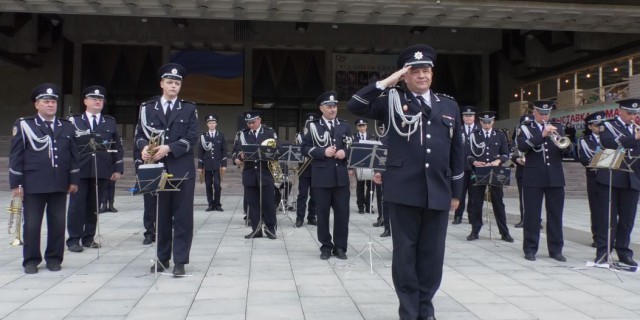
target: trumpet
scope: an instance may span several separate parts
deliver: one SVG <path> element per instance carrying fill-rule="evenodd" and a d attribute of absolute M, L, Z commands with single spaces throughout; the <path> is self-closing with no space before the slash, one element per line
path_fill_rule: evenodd
<path fill-rule="evenodd" d="M 21 184 L 19 187 L 19 192 L 17 196 L 12 197 L 10 204 L 7 209 L 7 211 L 10 215 L 8 221 L 8 234 L 15 234 L 15 237 L 10 244 L 13 246 L 18 246 L 23 244 L 21 238 L 22 216 L 23 202 L 22 200 L 23 192 Z"/>
<path fill-rule="evenodd" d="M 144 160 L 144 164 L 152 164 L 153 162 L 152 158 L 158 150 L 153 150 L 160 145 L 160 135 L 153 135 L 153 134 L 149 137 L 149 141 L 148 145 L 147 150 L 146 152 L 152 157 L 148 160 Z"/>
<path fill-rule="evenodd" d="M 571 140 L 567 137 L 560 136 L 555 130 L 550 132 L 550 136 L 551 140 L 557 147 L 561 149 L 565 149 L 571 146 Z"/>

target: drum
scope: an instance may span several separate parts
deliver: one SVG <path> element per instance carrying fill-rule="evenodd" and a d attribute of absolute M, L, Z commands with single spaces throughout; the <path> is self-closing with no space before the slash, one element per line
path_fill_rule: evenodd
<path fill-rule="evenodd" d="M 355 168 L 355 173 L 357 181 L 373 180 L 374 174 L 374 170 L 370 168 Z"/>

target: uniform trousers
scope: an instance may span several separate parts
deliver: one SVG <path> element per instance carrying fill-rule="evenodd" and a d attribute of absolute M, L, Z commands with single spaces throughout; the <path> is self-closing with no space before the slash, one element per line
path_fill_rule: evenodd
<path fill-rule="evenodd" d="M 395 203 L 388 203 L 392 231 L 393 247 L 392 270 L 392 276 L 396 292 L 399 299 L 399 314 L 401 319 L 416 319 L 434 315 L 434 308 L 432 300 L 441 283 L 442 276 L 448 216 L 448 210 L 434 210 Z"/>
<path fill-rule="evenodd" d="M 357 201 L 356 202 L 359 209 L 364 209 L 366 212 L 370 212 L 371 188 L 372 183 L 373 184 L 372 180 L 358 180 L 356 184 L 356 197 Z"/>
<path fill-rule="evenodd" d="M 562 253 L 563 243 L 563 239 L 562 220 L 565 194 L 564 187 L 524 187 L 524 203 L 525 209 L 523 229 L 524 238 L 523 245 L 523 250 L 525 254 L 536 254 L 538 250 L 539 240 L 540 236 L 542 200 L 545 200 L 546 215 L 547 247 L 550 255 Z"/>
<path fill-rule="evenodd" d="M 609 221 L 609 186 L 598 184 L 599 198 L 602 205 L 597 218 L 598 231 L 596 239 L 597 248 L 596 257 L 599 258 L 606 256 L 607 250 L 607 228 L 611 228 L 610 248 L 615 249 L 619 258 L 627 257 L 633 258 L 633 251 L 629 248 L 630 242 L 630 235 L 633 228 L 636 215 L 638 201 L 640 192 L 629 188 L 623 188 L 611 187 L 611 216 Z"/>
<path fill-rule="evenodd" d="M 305 212 L 307 208 L 307 198 L 308 200 L 308 207 L 307 220 L 312 219 L 316 217 L 316 207 L 313 196 L 309 196 L 310 192 L 311 177 L 299 176 L 298 187 L 297 204 L 296 208 L 297 212 L 297 220 L 300 221 L 304 220 Z"/>
<path fill-rule="evenodd" d="M 86 246 L 90 245 L 94 242 L 94 238 L 96 230 L 97 219 L 96 196 L 101 199 L 106 185 L 109 181 L 106 179 L 98 179 L 98 195 L 96 195 L 96 182 L 95 178 L 80 178 L 77 192 L 70 195 L 69 205 L 67 219 L 67 231 L 69 236 L 66 242 L 67 246 L 81 243 Z"/>
<path fill-rule="evenodd" d="M 312 187 L 312 195 L 316 203 L 317 217 L 317 234 L 319 242 L 322 244 L 320 250 L 325 251 L 333 250 L 336 246 L 347 252 L 348 231 L 349 215 L 350 217 L 349 206 L 350 191 L 348 186 L 340 187 L 326 188 Z M 330 209 L 333 209 L 334 216 L 333 237 L 329 230 L 330 216 Z"/>
<path fill-rule="evenodd" d="M 509 235 L 509 232 L 506 221 L 506 217 L 505 206 L 503 200 L 503 188 L 501 187 L 482 185 L 475 186 L 469 186 L 470 204 L 468 212 L 470 222 L 472 225 L 472 232 L 479 233 L 483 225 L 483 210 L 485 193 L 488 186 L 492 206 L 495 218 L 500 234 L 504 236 Z"/>
<path fill-rule="evenodd" d="M 602 210 L 607 210 L 607 204 L 608 200 L 604 202 L 601 202 L 600 198 L 598 185 L 596 181 L 596 173 L 587 169 L 586 175 L 587 181 L 587 190 L 588 200 L 590 212 L 590 217 L 592 237 L 594 243 L 597 239 L 597 229 L 600 225 L 597 220 L 598 218 L 598 213 Z"/>
<path fill-rule="evenodd" d="M 522 177 L 518 178 L 517 176 L 516 179 L 516 180 L 518 192 L 519 204 L 520 222 L 523 222 L 524 209 L 523 192 L 522 181 Z"/>
<path fill-rule="evenodd" d="M 205 177 L 205 183 L 207 200 L 209 206 L 221 206 L 220 198 L 221 196 L 220 171 L 221 170 L 206 170 L 204 175 Z"/>
<path fill-rule="evenodd" d="M 23 203 L 24 222 L 23 231 L 24 244 L 23 247 L 23 266 L 32 265 L 38 265 L 43 259 L 40 249 L 41 231 L 42 222 L 45 212 L 46 206 L 47 226 L 47 244 L 44 258 L 48 264 L 61 264 L 63 260 L 65 237 L 65 213 L 67 198 L 67 192 L 57 192 L 53 193 L 24 194 Z"/>
<path fill-rule="evenodd" d="M 258 227 L 261 220 L 272 233 L 275 232 L 277 219 L 276 219 L 274 195 L 275 193 L 275 186 L 272 184 L 266 184 L 261 188 L 257 186 L 248 186 L 244 188 L 244 194 L 248 207 L 248 215 L 251 222 L 252 229 L 254 230 Z M 262 195 L 260 195 L 260 191 L 262 188 Z M 259 206 L 262 202 L 262 208 Z"/>
<path fill-rule="evenodd" d="M 143 219 L 143 223 L 145 230 L 144 235 L 146 236 L 151 235 L 149 236 L 155 237 L 156 229 L 155 231 L 156 219 L 156 211 L 158 203 L 157 202 L 157 196 L 151 193 L 145 193 L 143 196 L 144 206 Z"/>
<path fill-rule="evenodd" d="M 462 219 L 465 209 L 466 209 L 468 213 L 468 209 L 471 205 L 471 198 L 470 196 L 467 202 L 467 193 L 469 192 L 469 188 L 472 184 L 471 179 L 472 174 L 473 176 L 473 171 L 464 171 L 462 190 L 462 194 L 460 198 L 459 206 L 454 213 L 454 218 L 458 218 Z M 466 201 L 466 208 L 465 205 L 465 200 Z"/>
<path fill-rule="evenodd" d="M 193 212 L 195 181 L 195 178 L 187 178 L 179 186 L 180 191 L 173 191 L 159 192 L 158 225 L 157 243 L 158 249 L 158 260 L 163 261 L 169 261 L 173 252 L 174 263 L 185 264 L 189 264 L 189 256 L 193 235 Z"/>

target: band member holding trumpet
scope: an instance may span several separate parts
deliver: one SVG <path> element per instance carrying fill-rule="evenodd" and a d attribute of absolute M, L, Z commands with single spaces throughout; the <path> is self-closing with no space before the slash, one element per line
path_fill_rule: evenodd
<path fill-rule="evenodd" d="M 86 109 L 84 113 L 69 117 L 69 121 L 74 125 L 77 139 L 82 139 L 82 136 L 87 134 L 95 136 L 96 141 L 102 142 L 107 150 L 114 150 L 115 152 L 98 151 L 90 152 L 89 146 L 84 148 L 78 140 L 79 148 L 88 151 L 79 153 L 80 169 L 79 191 L 70 196 L 67 218 L 67 231 L 69 236 L 66 242 L 70 252 L 82 252 L 84 248 L 99 248 L 101 244 L 94 241 L 97 219 L 96 197 L 100 200 L 104 198 L 110 181 L 116 181 L 121 177 L 124 167 L 122 141 L 118 133 L 116 119 L 109 115 L 102 114 L 107 90 L 100 86 L 89 86 L 83 90 L 84 104 Z M 96 180 L 97 182 L 97 195 L 96 192 Z"/>
<path fill-rule="evenodd" d="M 316 212 L 316 205 L 313 196 L 310 191 L 311 181 L 311 172 L 310 163 L 313 159 L 305 156 L 305 161 L 300 166 L 298 174 L 299 176 L 298 187 L 297 204 L 296 208 L 297 214 L 295 226 L 298 228 L 303 226 L 305 214 L 305 210 L 308 208 L 307 215 L 307 225 L 317 225 Z M 303 129 L 303 134 L 298 134 L 295 141 L 299 144 L 302 144 L 302 139 L 308 132 L 307 126 L 308 122 L 318 119 L 320 117 L 315 113 L 307 113 L 305 116 L 305 126 Z M 308 206 L 307 205 L 307 198 L 308 200 Z"/>
<path fill-rule="evenodd" d="M 615 170 L 597 170 L 598 191 L 600 201 L 603 205 L 597 217 L 596 240 L 597 249 L 595 263 L 607 263 L 607 248 L 615 249 L 620 262 L 630 266 L 637 266 L 637 262 L 633 260 L 633 252 L 630 248 L 630 237 L 634 224 L 640 191 L 640 162 L 638 158 L 640 154 L 640 128 L 634 121 L 640 114 L 640 99 L 627 99 L 618 101 L 619 107 L 618 116 L 611 120 L 604 122 L 603 130 L 600 135 L 600 140 L 603 148 L 625 150 L 625 158 L 621 168 L 633 170 L 630 172 Z M 609 217 L 608 201 L 611 201 L 611 216 Z M 611 230 L 611 236 L 609 240 L 607 236 L 608 226 Z"/>
<path fill-rule="evenodd" d="M 248 239 L 264 237 L 260 223 L 265 223 L 264 233 L 270 239 L 276 239 L 276 225 L 277 221 L 276 217 L 274 196 L 275 192 L 275 182 L 268 161 L 245 161 L 246 157 L 239 146 L 248 144 L 261 145 L 271 142 L 278 146 L 277 136 L 273 128 L 261 124 L 260 112 L 252 110 L 243 113 L 243 117 L 246 121 L 247 127 L 239 131 L 235 143 L 232 158 L 237 166 L 243 165 L 242 176 L 242 181 L 244 188 L 244 195 L 248 204 L 248 214 L 252 228 L 252 232 L 244 236 Z"/>
<path fill-rule="evenodd" d="M 208 207 L 205 211 L 209 212 L 214 210 L 223 212 L 221 204 L 221 179 L 227 169 L 226 142 L 224 133 L 216 130 L 218 119 L 217 115 L 209 115 L 206 119 L 206 123 L 208 130 L 200 135 L 200 139 L 198 145 L 198 176 L 204 175 L 204 181 L 206 189 L 206 194 L 208 203 Z"/>
<path fill-rule="evenodd" d="M 568 152 L 571 145 L 563 136 L 564 132 L 561 124 L 556 123 L 552 124 L 548 123 L 549 115 L 555 104 L 551 101 L 532 101 L 534 121 L 527 125 L 522 125 L 520 133 L 517 138 L 518 150 L 525 153 L 525 162 L 523 176 L 524 208 L 525 208 L 523 232 L 524 236 L 523 249 L 526 260 L 535 261 L 538 249 L 541 225 L 541 209 L 543 197 L 546 206 L 547 236 L 547 244 L 550 258 L 563 262 L 567 259 L 562 255 L 563 243 L 562 219 L 565 194 L 564 190 L 565 182 L 562 164 L 562 154 Z"/>
<path fill-rule="evenodd" d="M 494 130 L 493 126 L 496 112 L 490 111 L 478 113 L 482 130 L 476 131 L 470 135 L 469 154 L 466 161 L 474 168 L 483 167 L 493 167 L 500 166 L 509 159 L 509 151 L 506 137 L 503 132 Z M 486 188 L 489 188 L 490 197 L 496 222 L 503 241 L 512 242 L 515 240 L 510 236 L 506 221 L 506 215 L 505 206 L 503 200 L 503 188 L 498 186 L 476 185 L 471 181 L 469 187 L 470 198 L 469 217 L 473 229 L 467 238 L 468 242 L 479 238 L 479 233 L 483 225 L 482 218 L 482 210 Z"/>
<path fill-rule="evenodd" d="M 349 100 L 348 109 L 355 115 L 382 121 L 387 129 L 386 133 L 389 137 L 384 186 L 384 201 L 388 203 L 392 230 L 393 250 L 392 275 L 395 289 L 400 302 L 399 315 L 401 319 L 435 320 L 433 298 L 441 284 L 449 211 L 456 211 L 462 191 L 462 180 L 464 173 L 464 156 L 459 107 L 453 98 L 432 92 L 433 69 L 437 55 L 431 46 L 420 44 L 405 48 L 400 54 L 397 61 L 398 70 L 386 78 L 361 89 Z"/>
<path fill-rule="evenodd" d="M 170 267 L 170 260 L 172 256 L 175 264 L 173 271 L 174 276 L 185 276 L 185 264 L 188 264 L 193 235 L 193 211 L 196 168 L 194 164 L 194 151 L 198 138 L 198 123 L 196 105 L 178 98 L 183 80 L 187 73 L 181 64 L 169 63 L 159 68 L 160 86 L 162 90 L 162 95 L 144 103 L 140 109 L 140 115 L 136 129 L 135 140 L 136 148 L 141 149 L 141 159 L 146 162 L 158 162 L 163 163 L 168 174 L 172 175 L 174 179 L 183 179 L 178 187 L 179 191 L 158 193 L 159 203 L 158 208 L 157 231 L 158 260 L 151 270 L 161 272 Z M 150 149 L 149 145 L 152 135 L 160 137 L 160 144 Z"/>
<path fill-rule="evenodd" d="M 31 98 L 37 111 L 37 115 L 20 118 L 14 122 L 9 159 L 9 183 L 14 197 L 23 196 L 24 222 L 24 231 L 23 264 L 25 274 L 34 274 L 38 272 L 38 266 L 43 259 L 40 246 L 42 220 L 46 209 L 48 235 L 45 254 L 46 268 L 51 271 L 59 271 L 63 260 L 65 235 L 65 214 L 67 193 L 74 193 L 78 190 L 79 176 L 79 162 L 74 127 L 69 121 L 56 117 L 57 109 L 57 102 L 60 92 L 54 84 L 44 83 L 32 89 Z"/>
<path fill-rule="evenodd" d="M 602 149 L 600 142 L 600 127 L 602 122 L 605 118 L 605 114 L 602 110 L 588 115 L 585 119 L 585 124 L 586 128 L 583 135 L 578 142 L 579 147 L 578 151 L 579 159 L 583 166 L 588 166 L 597 152 Z M 596 237 L 597 233 L 596 228 L 599 227 L 597 220 L 598 215 L 601 209 L 599 208 L 602 204 L 599 199 L 598 187 L 597 183 L 596 170 L 591 168 L 585 168 L 586 181 L 587 185 L 587 192 L 590 212 L 591 228 L 593 242 L 591 246 L 596 248 Z"/>
<path fill-rule="evenodd" d="M 311 188 L 317 211 L 317 235 L 320 243 L 321 259 L 328 260 L 333 253 L 338 259 L 347 259 L 349 212 L 349 201 L 350 195 L 349 184 L 349 175 L 347 165 L 347 149 L 352 140 L 350 127 L 347 121 L 337 118 L 337 92 L 329 91 L 317 96 L 316 103 L 322 113 L 322 117 L 316 120 L 310 121 L 307 125 L 308 132 L 303 138 L 301 149 L 302 154 L 312 158 L 311 167 L 312 173 Z M 329 228 L 330 216 L 330 209 L 333 209 L 334 216 L 333 239 Z"/>

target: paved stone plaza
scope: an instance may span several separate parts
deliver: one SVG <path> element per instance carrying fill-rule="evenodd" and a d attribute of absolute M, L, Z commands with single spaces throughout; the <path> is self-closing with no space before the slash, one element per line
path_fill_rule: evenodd
<path fill-rule="evenodd" d="M 142 245 L 142 198 L 120 195 L 116 199 L 116 206 L 121 212 L 100 214 L 104 248 L 86 250 L 81 253 L 66 252 L 61 272 L 49 272 L 42 263 L 38 275 L 25 275 L 21 266 L 21 248 L 8 246 L 12 237 L 3 232 L 0 240 L 0 318 L 9 319 L 252 319 L 320 319 L 324 320 L 377 319 L 397 319 L 397 300 L 393 287 L 390 268 L 392 243 L 390 238 L 378 238 L 383 228 L 370 228 L 374 215 L 351 213 L 348 260 L 320 260 L 315 227 L 293 228 L 293 222 L 280 211 L 277 241 L 264 238 L 247 241 L 242 236 L 250 231 L 243 223 L 242 198 L 238 196 L 223 196 L 223 212 L 204 212 L 206 200 L 203 195 L 196 196 L 195 233 L 190 263 L 187 267 L 188 277 L 178 279 L 163 274 L 157 279 L 149 270 L 156 247 Z M 544 234 L 536 263 L 524 260 L 521 248 L 522 229 L 514 229 L 516 200 L 506 199 L 510 227 L 515 243 L 490 240 L 488 224 L 482 229 L 480 241 L 465 241 L 471 226 L 466 223 L 449 227 L 443 284 L 435 299 L 436 316 L 439 320 L 470 319 L 640 319 L 640 273 L 614 272 L 605 269 L 585 268 L 585 262 L 594 258 L 595 250 L 590 247 L 587 199 L 568 199 L 565 206 L 565 263 L 560 263 L 547 257 Z M 356 254 L 367 242 L 369 231 L 384 263 L 374 258 L 373 275 L 369 273 L 368 253 L 357 259 Z M 632 238 L 635 251 L 640 251 L 640 233 L 636 230 Z M 0 215 L 0 223 L 6 226 L 8 215 Z M 9 192 L 1 192 L 3 199 L 9 199 Z M 352 196 L 352 209 L 356 207 Z M 497 235 L 495 223 L 492 231 Z"/>

